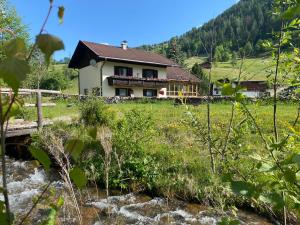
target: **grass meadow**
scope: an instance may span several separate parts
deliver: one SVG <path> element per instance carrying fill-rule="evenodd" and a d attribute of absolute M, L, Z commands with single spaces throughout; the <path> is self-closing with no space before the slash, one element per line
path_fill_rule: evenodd
<path fill-rule="evenodd" d="M 243 72 L 241 78 L 243 80 L 267 80 L 267 76 L 270 74 L 270 70 L 273 68 L 272 59 L 269 57 L 265 58 L 251 58 L 245 59 L 243 68 Z M 218 62 L 214 64 L 212 71 L 212 80 L 215 81 L 224 78 L 234 79 L 238 77 L 239 71 L 239 66 L 242 60 L 237 60 L 237 65 L 233 67 L 230 62 Z M 203 57 L 192 57 L 184 61 L 187 68 L 191 69 L 195 63 L 202 63 L 207 58 Z"/>

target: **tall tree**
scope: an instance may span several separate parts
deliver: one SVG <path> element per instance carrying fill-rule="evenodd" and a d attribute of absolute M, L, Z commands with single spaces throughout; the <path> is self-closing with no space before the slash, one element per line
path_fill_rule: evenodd
<path fill-rule="evenodd" d="M 29 40 L 29 36 L 27 26 L 23 24 L 22 20 L 21 19 L 17 14 L 17 13 L 14 7 L 9 4 L 7 0 L 0 0 L 0 27 L 1 41 L 3 42 L 9 40 L 13 37 L 20 37 L 26 41 L 28 42 Z"/>
<path fill-rule="evenodd" d="M 175 38 L 173 39 L 169 42 L 169 44 L 167 54 L 168 54 L 167 56 L 172 60 L 177 63 L 181 65 L 183 62 L 183 55 L 180 49 L 180 47 L 177 43 L 177 39 Z"/>
<path fill-rule="evenodd" d="M 207 75 L 205 74 L 200 64 L 199 63 L 195 63 L 192 68 L 191 71 L 191 73 L 195 75 L 201 80 L 200 87 L 200 94 L 205 95 L 209 94 L 208 93 L 208 89 L 209 83 Z"/>

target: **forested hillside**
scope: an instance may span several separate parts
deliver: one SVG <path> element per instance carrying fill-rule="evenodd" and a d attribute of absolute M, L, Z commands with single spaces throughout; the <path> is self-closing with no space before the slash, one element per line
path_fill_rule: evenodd
<path fill-rule="evenodd" d="M 194 28 L 186 33 L 178 37 L 174 37 L 170 40 L 163 43 L 152 45 L 145 45 L 140 47 L 150 51 L 154 51 L 167 56 L 180 63 L 181 58 L 188 58 L 192 56 L 199 56 L 207 53 L 206 52 L 204 46 L 210 45 L 213 35 L 214 47 L 221 46 L 230 52 L 237 51 L 242 47 L 246 46 L 251 50 L 252 54 L 259 54 L 264 52 L 265 50 L 262 44 L 263 40 L 270 39 L 273 30 L 277 30 L 280 25 L 278 18 L 271 14 L 272 0 L 240 0 L 239 2 L 215 18 L 198 28 Z"/>

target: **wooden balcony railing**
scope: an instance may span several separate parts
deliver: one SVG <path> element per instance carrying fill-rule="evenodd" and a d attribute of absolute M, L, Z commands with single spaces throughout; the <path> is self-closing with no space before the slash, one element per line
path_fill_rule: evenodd
<path fill-rule="evenodd" d="M 132 86 L 139 87 L 166 87 L 168 83 L 168 80 L 164 79 L 150 78 L 143 78 L 131 77 L 115 76 L 111 76 L 107 78 L 108 80 L 108 84 L 111 86 L 127 86 L 134 87 Z"/>

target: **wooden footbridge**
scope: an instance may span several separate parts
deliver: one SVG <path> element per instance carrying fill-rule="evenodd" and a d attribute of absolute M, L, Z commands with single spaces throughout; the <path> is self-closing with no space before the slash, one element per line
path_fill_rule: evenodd
<path fill-rule="evenodd" d="M 49 90 L 33 89 L 19 89 L 18 95 L 27 96 L 31 95 L 35 95 L 36 99 L 36 104 L 31 104 L 25 103 L 23 107 L 36 107 L 37 111 L 37 121 L 25 121 L 22 119 L 17 119 L 11 120 L 8 124 L 6 135 L 7 138 L 28 135 L 40 129 L 44 126 L 48 126 L 52 125 L 56 121 L 65 121 L 70 122 L 72 118 L 64 117 L 59 117 L 52 120 L 47 119 L 43 120 L 42 111 L 42 107 L 52 107 L 56 105 L 53 103 L 42 103 L 42 94 L 53 95 L 63 95 L 60 91 Z M 12 95 L 13 93 L 11 89 L 7 88 L 0 88 L 0 93 L 6 95 Z"/>

